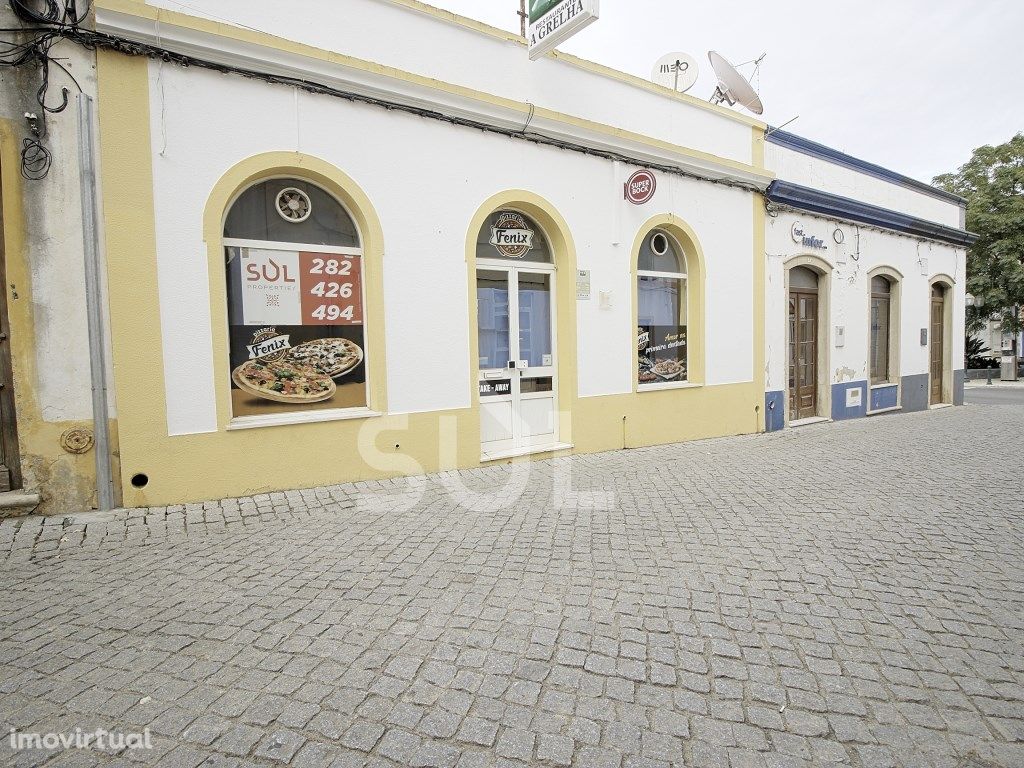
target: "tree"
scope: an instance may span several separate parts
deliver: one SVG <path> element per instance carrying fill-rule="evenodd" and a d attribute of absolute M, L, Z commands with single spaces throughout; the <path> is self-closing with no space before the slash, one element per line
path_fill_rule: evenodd
<path fill-rule="evenodd" d="M 991 350 L 982 340 L 968 333 L 965 338 L 965 366 L 967 370 L 986 368 L 992 367 L 992 359 L 987 355 Z"/>
<path fill-rule="evenodd" d="M 980 237 L 969 250 L 967 264 L 967 291 L 975 297 L 975 305 L 967 310 L 967 331 L 978 331 L 990 316 L 999 314 L 1003 331 L 1012 334 L 1014 354 L 1018 353 L 1016 340 L 1022 329 L 1021 309 L 1024 304 L 1024 133 L 1019 133 L 1009 141 L 999 146 L 984 146 L 975 150 L 970 160 L 956 172 L 935 177 L 933 184 L 967 199 L 966 228 Z"/>

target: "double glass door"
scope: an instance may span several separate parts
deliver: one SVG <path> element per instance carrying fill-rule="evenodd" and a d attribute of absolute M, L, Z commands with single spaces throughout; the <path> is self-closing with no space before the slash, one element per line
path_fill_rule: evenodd
<path fill-rule="evenodd" d="M 556 358 L 553 324 L 555 315 L 554 296 L 554 270 L 544 265 L 531 265 L 527 268 L 479 260 L 477 277 L 479 384 L 481 419 L 481 448 L 485 456 L 557 444 Z"/>

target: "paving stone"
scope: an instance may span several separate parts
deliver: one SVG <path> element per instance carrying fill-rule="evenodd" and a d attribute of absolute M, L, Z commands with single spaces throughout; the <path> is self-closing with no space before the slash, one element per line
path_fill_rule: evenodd
<path fill-rule="evenodd" d="M 548 762 L 560 766 L 567 766 L 571 764 L 575 746 L 573 739 L 566 736 L 554 734 L 540 734 L 537 750 L 537 760 Z"/>
<path fill-rule="evenodd" d="M 497 725 L 490 721 L 475 717 L 465 718 L 457 734 L 457 739 L 467 743 L 486 747 L 493 746 L 497 731 Z"/>
<path fill-rule="evenodd" d="M 366 494 L 407 492 L 407 481 L 385 481 L 57 520 L 0 520 L 0 720 L 6 727 L 72 729 L 91 718 L 139 729 L 151 726 L 159 745 L 141 761 L 161 765 L 281 764 L 373 768 L 413 765 L 475 768 L 582 765 L 651 768 L 674 764 L 727 766 L 928 766 L 932 768 L 1013 768 L 1024 763 L 1024 661 L 1019 614 L 1024 504 L 1011 495 L 991 505 L 993 444 L 1006 456 L 1024 455 L 1024 411 L 976 406 L 741 437 L 523 464 L 529 480 L 520 496 L 477 513 L 450 491 L 455 478 L 479 495 L 509 484 L 513 468 L 497 466 L 423 478 L 421 495 L 409 508 L 367 506 Z M 552 480 L 555 467 L 571 468 L 573 488 L 609 491 L 610 507 L 560 506 Z M 119 756 L 46 754 L 37 759 L 61 766 L 134 764 Z"/>
<path fill-rule="evenodd" d="M 352 725 L 341 738 L 341 742 L 344 746 L 364 752 L 370 752 L 380 739 L 385 730 L 384 726 L 376 723 L 362 721 Z"/>

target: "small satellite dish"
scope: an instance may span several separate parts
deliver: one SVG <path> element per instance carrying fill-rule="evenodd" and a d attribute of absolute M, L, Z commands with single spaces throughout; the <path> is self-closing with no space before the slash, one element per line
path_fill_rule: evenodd
<path fill-rule="evenodd" d="M 710 51 L 708 56 L 718 80 L 718 85 L 710 101 L 715 104 L 728 103 L 730 107 L 738 104 L 755 114 L 761 115 L 764 109 L 760 98 L 748 81 L 739 71 L 722 56 L 714 51 Z"/>
<path fill-rule="evenodd" d="M 698 79 L 699 71 L 697 60 L 690 55 L 682 52 L 676 52 L 667 54 L 658 59 L 653 68 L 651 79 L 654 83 L 671 89 L 678 92 L 685 92 L 692 88 Z"/>

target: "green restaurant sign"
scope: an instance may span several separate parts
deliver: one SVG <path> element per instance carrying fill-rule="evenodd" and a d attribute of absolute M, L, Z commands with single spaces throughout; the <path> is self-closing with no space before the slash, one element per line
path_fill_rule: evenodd
<path fill-rule="evenodd" d="M 599 14 L 599 0 L 529 0 L 529 23 L 527 35 L 529 46 L 529 56 L 531 60 L 539 58 L 597 19 Z"/>

